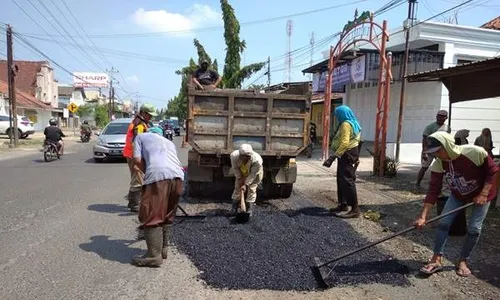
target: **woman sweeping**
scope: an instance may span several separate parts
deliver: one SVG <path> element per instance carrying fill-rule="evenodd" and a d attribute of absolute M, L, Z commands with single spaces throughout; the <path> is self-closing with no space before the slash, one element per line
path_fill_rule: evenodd
<path fill-rule="evenodd" d="M 337 171 L 337 187 L 338 207 L 332 210 L 335 216 L 343 218 L 357 218 L 360 214 L 360 210 L 358 205 L 357 192 L 355 182 L 355 177 L 356 167 L 359 161 L 359 148 L 361 133 L 361 128 L 356 117 L 352 111 L 348 106 L 342 105 L 335 109 L 334 114 L 338 124 L 332 145 L 333 155 L 326 160 L 323 165 L 329 168 L 334 160 L 338 158 Z"/>

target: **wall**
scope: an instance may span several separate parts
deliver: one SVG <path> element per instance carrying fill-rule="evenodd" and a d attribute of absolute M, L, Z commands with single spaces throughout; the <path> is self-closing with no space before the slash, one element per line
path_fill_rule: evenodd
<path fill-rule="evenodd" d="M 410 83 L 406 85 L 407 95 L 405 106 L 402 138 L 402 142 L 407 143 L 420 143 L 422 138 L 422 131 L 428 124 L 435 120 L 436 113 L 440 108 L 440 100 L 442 96 L 442 84 L 438 82 L 429 82 L 427 83 Z M 355 89 L 349 87 L 347 91 L 346 104 L 352 108 L 359 120 L 362 127 L 362 139 L 369 141 L 374 141 L 376 122 L 375 123 L 376 113 L 378 88 L 374 87 Z M 391 84 L 389 114 L 388 121 L 387 142 L 391 143 L 396 142 L 399 108 L 401 83 Z"/>
<path fill-rule="evenodd" d="M 55 80 L 54 76 L 54 72 L 52 68 L 47 64 L 43 64 L 41 70 L 37 75 L 37 80 L 36 97 L 43 102 L 50 105 L 55 108 L 59 107 L 58 106 L 58 84 Z"/>

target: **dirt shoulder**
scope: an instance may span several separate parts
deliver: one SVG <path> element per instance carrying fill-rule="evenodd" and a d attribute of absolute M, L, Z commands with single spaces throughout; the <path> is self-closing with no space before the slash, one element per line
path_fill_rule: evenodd
<path fill-rule="evenodd" d="M 380 215 L 380 220 L 375 222 L 367 218 L 375 214 L 367 214 L 366 218 L 350 221 L 349 224 L 360 234 L 364 236 L 369 240 L 374 240 L 398 231 L 410 226 L 412 222 L 421 210 L 425 189 L 418 189 L 414 187 L 414 179 L 419 166 L 402 166 L 399 177 L 393 178 L 379 178 L 371 175 L 371 159 L 364 157 L 359 169 L 357 184 L 358 196 L 362 209 L 365 213 L 369 211 L 376 212 Z M 454 274 L 453 262 L 458 258 L 464 237 L 453 237 L 449 239 L 445 252 L 446 258 L 446 271 L 426 279 L 419 279 L 415 278 L 413 282 L 430 289 L 436 287 L 441 299 L 464 299 L 472 296 L 477 299 L 496 299 L 500 291 L 500 244 L 498 240 L 500 233 L 500 215 L 499 208 L 491 209 L 483 226 L 482 236 L 470 262 L 474 275 L 469 278 L 460 278 Z M 336 178 L 334 173 L 335 165 L 330 169 L 321 168 L 322 161 L 317 160 L 300 160 L 299 179 L 296 185 L 297 190 L 319 204 L 332 207 L 336 205 Z M 434 225 L 424 230 L 412 232 L 379 245 L 395 258 L 406 262 L 416 270 L 431 257 L 435 230 Z M 422 296 L 415 293 L 414 298 Z M 424 180 L 423 187 L 428 183 Z M 309 177 L 308 172 L 313 173 Z"/>

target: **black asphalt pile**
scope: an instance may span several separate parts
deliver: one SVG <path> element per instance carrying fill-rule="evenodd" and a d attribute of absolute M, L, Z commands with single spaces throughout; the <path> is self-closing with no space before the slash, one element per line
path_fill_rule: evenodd
<path fill-rule="evenodd" d="M 185 222 L 175 225 L 173 232 L 173 243 L 191 259 L 200 272 L 200 278 L 212 287 L 226 289 L 251 289 L 296 290 L 300 291 L 316 289 L 320 286 L 311 268 L 314 264 L 313 257 L 317 256 L 325 261 L 367 243 L 343 220 L 322 214 L 306 214 L 296 213 L 292 215 L 256 207 L 252 221 L 246 224 L 234 224 L 231 219 L 223 216 L 208 217 L 204 222 Z M 329 286 L 339 286 L 378 283 L 396 286 L 406 286 L 410 284 L 405 275 L 410 271 L 408 267 L 384 254 L 380 253 L 376 248 L 372 248 L 340 261 L 328 282 Z"/>

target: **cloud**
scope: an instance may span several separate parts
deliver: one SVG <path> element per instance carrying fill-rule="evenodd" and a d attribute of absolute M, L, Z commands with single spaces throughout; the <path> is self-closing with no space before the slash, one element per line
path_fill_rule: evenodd
<path fill-rule="evenodd" d="M 134 75 L 130 76 L 129 76 L 125 78 L 126 80 L 130 82 L 137 83 L 139 82 L 139 80 L 138 76 Z"/>
<path fill-rule="evenodd" d="M 131 15 L 130 19 L 137 25 L 152 31 L 169 31 L 188 34 L 195 28 L 202 28 L 207 25 L 221 24 L 222 22 L 220 13 L 209 6 L 208 5 L 194 4 L 183 14 L 170 12 L 166 10 L 154 10 L 148 11 L 140 8 Z"/>

